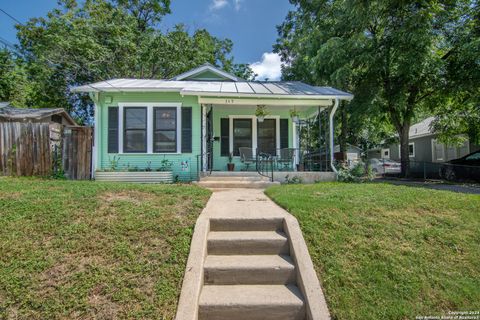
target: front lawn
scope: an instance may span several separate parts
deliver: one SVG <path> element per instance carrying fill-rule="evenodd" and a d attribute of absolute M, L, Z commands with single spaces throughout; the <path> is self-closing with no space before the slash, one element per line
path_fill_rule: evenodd
<path fill-rule="evenodd" d="M 271 198 L 298 218 L 315 266 L 322 283 L 333 319 L 413 319 L 417 316 L 441 315 L 451 311 L 480 311 L 480 196 L 377 183 L 365 184 L 322 183 L 313 185 L 292 185 L 272 187 L 266 191 Z"/>
<path fill-rule="evenodd" d="M 209 197 L 209 191 L 188 185 L 144 185 L 65 181 L 18 178 L 0 178 L 0 319 L 106 319 L 129 318 L 172 319 L 174 316 L 195 221 Z"/>

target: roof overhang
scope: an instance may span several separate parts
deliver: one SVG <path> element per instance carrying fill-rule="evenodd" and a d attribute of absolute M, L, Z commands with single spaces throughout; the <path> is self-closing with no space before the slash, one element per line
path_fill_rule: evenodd
<path fill-rule="evenodd" d="M 266 98 L 252 97 L 246 98 L 224 97 L 212 97 L 199 95 L 198 100 L 199 104 L 225 105 L 238 106 L 256 106 L 260 105 L 277 106 L 298 106 L 296 107 L 304 106 L 313 107 L 311 106 L 328 107 L 332 105 L 332 99 L 293 99 L 284 97 L 280 98 Z"/>

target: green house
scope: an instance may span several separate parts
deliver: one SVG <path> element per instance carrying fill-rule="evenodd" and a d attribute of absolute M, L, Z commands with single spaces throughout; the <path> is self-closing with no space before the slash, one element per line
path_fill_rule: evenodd
<path fill-rule="evenodd" d="M 267 159 L 272 170 L 296 170 L 300 159 L 298 126 L 302 119 L 313 117 L 322 109 L 329 108 L 330 123 L 340 100 L 349 100 L 353 98 L 351 94 L 329 87 L 315 87 L 299 82 L 268 82 L 246 81 L 208 64 L 206 64 L 168 80 L 124 79 L 114 79 L 72 88 L 74 92 L 88 92 L 95 105 L 95 129 L 93 159 L 95 171 L 145 169 L 159 170 L 168 163 L 175 176 L 184 181 L 197 180 L 200 175 L 212 171 L 227 171 L 227 165 L 231 154 L 236 171 L 260 171 L 258 159 Z M 259 110 L 267 111 L 264 117 L 259 114 Z M 291 110 L 295 110 L 299 117 L 292 115 Z M 329 127 L 333 131 L 333 122 Z"/>

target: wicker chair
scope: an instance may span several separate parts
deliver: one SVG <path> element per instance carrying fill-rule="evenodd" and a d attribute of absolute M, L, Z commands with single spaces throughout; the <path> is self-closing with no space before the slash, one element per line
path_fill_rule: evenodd
<path fill-rule="evenodd" d="M 249 170 L 250 165 L 255 164 L 256 160 L 253 155 L 253 150 L 252 148 L 244 147 L 240 147 L 239 149 L 240 159 L 241 161 L 245 166 L 244 172 Z"/>

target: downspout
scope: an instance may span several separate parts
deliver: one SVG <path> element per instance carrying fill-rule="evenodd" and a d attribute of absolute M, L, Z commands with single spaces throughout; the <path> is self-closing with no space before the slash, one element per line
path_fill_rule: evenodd
<path fill-rule="evenodd" d="M 99 92 L 94 92 L 89 94 L 90 97 L 94 103 L 94 141 L 92 150 L 91 171 L 91 178 L 95 180 L 95 173 L 98 168 L 99 162 L 98 157 L 99 159 L 99 138 L 100 134 L 99 129 L 100 116 L 99 101 Z"/>
<path fill-rule="evenodd" d="M 339 104 L 339 99 L 335 98 L 334 104 L 332 110 L 330 111 L 329 118 L 329 124 L 330 138 L 329 136 L 330 144 L 330 164 L 332 171 L 336 174 L 338 174 L 338 172 L 334 165 L 334 129 L 333 120 L 335 113 L 338 108 Z"/>

